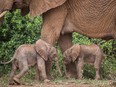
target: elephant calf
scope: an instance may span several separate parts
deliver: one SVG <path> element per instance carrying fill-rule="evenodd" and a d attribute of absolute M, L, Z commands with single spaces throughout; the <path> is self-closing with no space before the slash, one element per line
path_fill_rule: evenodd
<path fill-rule="evenodd" d="M 104 55 L 102 50 L 101 50 L 99 46 L 94 44 L 90 45 L 86 46 L 88 45 L 82 45 L 76 44 L 74 45 L 70 48 L 66 50 L 63 54 L 64 59 L 63 57 L 64 69 L 65 67 L 65 66 L 71 62 L 74 62 L 76 66 L 77 73 L 77 77 L 78 79 L 82 79 L 82 68 L 84 64 L 84 62 L 85 62 L 94 66 L 96 73 L 95 79 L 100 79 L 100 66 Z M 65 73 L 67 76 L 68 78 L 69 76 L 67 72 L 66 74 L 66 70 L 65 68 Z"/>
<path fill-rule="evenodd" d="M 61 74 L 60 68 L 59 66 L 57 52 L 55 48 L 55 47 L 52 46 L 44 41 L 40 39 L 41 40 L 39 40 L 34 44 L 24 44 L 18 47 L 13 57 L 10 61 L 5 63 L 6 64 L 11 62 L 12 60 L 12 69 L 9 81 L 10 81 L 9 84 L 13 84 L 11 83 L 14 82 L 17 84 L 21 84 L 20 83 L 19 79 L 28 71 L 30 65 L 31 66 L 35 66 L 36 73 L 36 77 L 35 75 L 36 79 L 38 79 L 40 74 L 42 78 L 42 80 L 44 80 L 46 82 L 50 81 L 47 79 L 46 72 L 45 61 L 50 60 L 54 60 L 56 63 L 56 65 L 60 74 Z M 15 74 L 17 69 L 21 70 L 20 71 L 20 73 L 16 75 Z"/>

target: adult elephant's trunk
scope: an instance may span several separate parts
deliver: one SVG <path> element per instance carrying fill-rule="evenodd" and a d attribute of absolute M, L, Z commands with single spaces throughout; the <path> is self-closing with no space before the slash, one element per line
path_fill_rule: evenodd
<path fill-rule="evenodd" d="M 9 11 L 4 11 L 0 14 L 0 18 L 1 18 Z"/>

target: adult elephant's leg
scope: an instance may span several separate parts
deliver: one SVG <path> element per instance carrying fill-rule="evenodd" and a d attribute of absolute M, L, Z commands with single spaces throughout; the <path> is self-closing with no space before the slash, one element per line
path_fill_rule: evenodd
<path fill-rule="evenodd" d="M 59 41 L 59 43 L 62 53 L 73 45 L 72 40 L 72 33 L 68 34 L 65 34 L 60 36 Z M 74 63 L 72 61 L 71 63 L 66 65 L 66 69 L 68 77 L 76 77 L 76 68 Z"/>
<path fill-rule="evenodd" d="M 62 6 L 58 7 L 54 9 L 50 10 L 47 12 L 43 14 L 43 23 L 42 27 L 41 38 L 48 43 L 54 46 L 55 46 L 56 41 L 59 39 L 60 33 L 62 28 L 67 14 L 67 10 L 66 10 L 65 6 Z M 46 63 L 46 69 L 47 77 L 50 78 L 51 76 L 50 77 L 50 72 L 52 68 L 52 62 L 48 60 Z"/>

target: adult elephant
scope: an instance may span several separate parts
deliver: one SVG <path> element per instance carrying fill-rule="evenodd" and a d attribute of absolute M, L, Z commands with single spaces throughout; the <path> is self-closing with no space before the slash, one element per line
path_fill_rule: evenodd
<path fill-rule="evenodd" d="M 4 16 L 6 10 L 11 10 L 17 8 L 21 9 L 21 14 L 23 15 L 27 15 L 25 14 L 30 13 L 31 16 L 36 16 L 42 14 L 43 14 L 43 22 L 41 35 L 43 40 L 44 40 L 52 45 L 55 45 L 56 41 L 58 41 L 60 45 L 62 52 L 63 52 L 68 48 L 72 46 L 72 32 L 77 32 L 81 34 L 85 35 L 92 38 L 113 39 L 116 39 L 116 0 L 0 0 L 0 13 L 1 13 L 0 17 Z M 71 63 L 66 67 L 68 75 L 75 75 L 75 70 L 74 65 L 75 64 Z M 50 70 L 49 72 L 51 65 L 51 61 L 49 61 L 45 64 L 47 64 L 47 67 L 49 67 L 47 71 L 47 75 L 50 76 Z"/>

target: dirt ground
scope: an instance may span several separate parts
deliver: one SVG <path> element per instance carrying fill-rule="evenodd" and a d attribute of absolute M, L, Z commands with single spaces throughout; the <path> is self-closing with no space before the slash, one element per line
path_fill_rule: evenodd
<path fill-rule="evenodd" d="M 98 85 L 92 84 L 83 84 L 69 83 L 46 83 L 40 84 L 42 83 L 38 84 L 27 85 L 13 86 L 9 86 L 9 85 L 6 87 L 116 87 L 116 83 L 115 85 L 111 84 L 113 85 L 109 84 L 105 85 L 101 84 L 96 84 Z"/>
<path fill-rule="evenodd" d="M 10 87 L 93 87 L 93 86 L 89 84 L 88 85 L 84 84 L 86 85 L 82 84 L 78 84 L 80 85 L 72 83 L 62 84 L 52 84 L 46 83 L 48 84 L 36 84 L 31 86 L 27 85 L 29 86 L 25 85 L 15 86 L 7 86 Z"/>
<path fill-rule="evenodd" d="M 26 85 L 7 85 L 7 81 L 5 82 L 4 80 L 0 80 L 0 87 L 116 87 L 116 81 L 106 80 L 97 80 L 99 81 L 86 79 L 82 80 L 68 79 L 57 79 L 48 83 L 44 83 L 32 80 L 26 81 L 23 80 L 22 82 Z"/>

